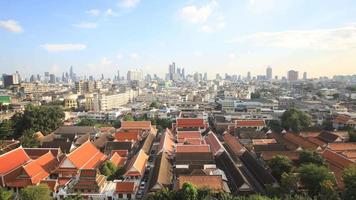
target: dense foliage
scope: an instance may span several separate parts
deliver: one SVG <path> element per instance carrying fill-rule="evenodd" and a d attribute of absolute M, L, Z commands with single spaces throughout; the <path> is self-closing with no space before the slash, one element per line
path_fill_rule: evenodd
<path fill-rule="evenodd" d="M 332 174 L 328 168 L 324 166 L 320 166 L 311 163 L 311 164 L 302 165 L 298 170 L 300 178 L 300 180 L 303 186 L 308 190 L 310 195 L 313 196 L 318 195 L 321 191 L 322 186 L 325 182 L 326 181 L 334 181 L 334 178 Z"/>
<path fill-rule="evenodd" d="M 356 142 L 356 131 L 353 129 L 349 129 L 348 132 L 349 138 L 349 142 Z"/>
<path fill-rule="evenodd" d="M 304 150 L 300 152 L 299 157 L 299 163 L 301 164 L 305 164 L 312 163 L 318 165 L 326 165 L 326 162 L 324 158 L 318 153 L 314 151 L 306 150 Z"/>
<path fill-rule="evenodd" d="M 342 176 L 345 186 L 345 190 L 343 195 L 344 197 L 344 199 L 352 200 L 356 200 L 356 166 L 354 165 L 347 168 L 345 169 Z"/>
<path fill-rule="evenodd" d="M 11 190 L 7 190 L 4 188 L 0 187 L 0 200 L 8 200 L 13 199 L 13 192 Z"/>
<path fill-rule="evenodd" d="M 96 123 L 96 121 L 88 118 L 82 118 L 78 124 L 77 122 L 77 126 L 94 126 Z"/>
<path fill-rule="evenodd" d="M 52 198 L 50 195 L 50 191 L 47 185 L 43 184 L 41 184 L 37 186 L 29 186 L 25 188 L 20 191 L 20 199 L 23 200 L 40 200 L 38 199 L 45 200 L 51 200 Z"/>
<path fill-rule="evenodd" d="M 28 105 L 23 113 L 16 113 L 11 119 L 14 124 L 15 133 L 15 137 L 19 137 L 23 134 L 25 130 L 31 129 L 35 132 L 40 131 L 44 134 L 47 134 L 53 131 L 57 128 L 63 123 L 64 117 L 64 113 L 61 107 L 57 106 L 35 106 L 31 105 Z"/>
<path fill-rule="evenodd" d="M 281 123 L 282 127 L 286 130 L 290 130 L 296 133 L 300 132 L 300 131 L 310 127 L 311 123 L 311 117 L 306 113 L 295 108 L 290 108 L 284 112 L 281 118 Z"/>
<path fill-rule="evenodd" d="M 269 165 L 272 171 L 272 175 L 279 180 L 280 180 L 283 173 L 288 173 L 292 170 L 293 166 L 292 162 L 288 157 L 284 156 L 276 155 L 278 156 L 275 156 L 270 160 Z"/>

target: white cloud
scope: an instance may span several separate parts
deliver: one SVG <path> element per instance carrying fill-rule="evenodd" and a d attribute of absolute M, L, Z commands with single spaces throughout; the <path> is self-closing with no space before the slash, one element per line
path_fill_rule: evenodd
<path fill-rule="evenodd" d="M 116 16 L 119 14 L 115 13 L 112 9 L 107 9 L 105 13 L 105 16 Z"/>
<path fill-rule="evenodd" d="M 199 24 L 199 30 L 203 32 L 209 33 L 217 31 L 223 29 L 226 25 L 225 18 L 224 20 L 224 15 L 220 12 L 218 10 L 218 2 L 215 0 L 213 0 L 202 6 L 192 5 L 190 5 L 183 8 L 179 10 L 179 14 L 180 18 L 192 24 Z"/>
<path fill-rule="evenodd" d="M 99 9 L 90 9 L 92 10 L 87 10 L 86 13 L 93 16 L 99 16 L 101 12 Z"/>
<path fill-rule="evenodd" d="M 140 2 L 142 0 L 121 0 L 119 4 L 120 7 L 127 8 L 133 8 L 137 6 Z"/>
<path fill-rule="evenodd" d="M 54 52 L 69 51 L 78 51 L 86 49 L 87 46 L 84 44 L 76 44 L 69 43 L 65 44 L 45 44 L 41 45 L 41 47 L 50 52 Z"/>
<path fill-rule="evenodd" d="M 209 4 L 199 7 L 195 5 L 186 6 L 179 11 L 179 14 L 182 19 L 187 21 L 191 23 L 202 23 L 206 22 L 209 17 L 213 12 L 213 9 L 211 5 Z"/>
<path fill-rule="evenodd" d="M 17 21 L 13 20 L 2 20 L 4 21 L 0 21 L 0 28 L 2 28 L 8 31 L 16 33 L 19 33 L 23 32 L 23 29 Z"/>
<path fill-rule="evenodd" d="M 83 22 L 78 24 L 73 24 L 74 27 L 86 29 L 93 29 L 97 28 L 97 24 L 95 23 L 87 22 Z"/>
<path fill-rule="evenodd" d="M 129 56 L 131 59 L 136 60 L 140 57 L 139 56 L 137 53 L 131 53 Z"/>
<path fill-rule="evenodd" d="M 276 32 L 260 32 L 245 36 L 235 38 L 230 42 L 236 43 L 253 44 L 251 45 L 283 48 L 300 49 L 328 50 L 345 50 L 353 48 L 356 48 L 356 26 L 347 26 L 345 27 L 330 29 L 304 30 L 296 30 Z"/>
<path fill-rule="evenodd" d="M 101 60 L 100 64 L 103 65 L 109 65 L 113 62 L 112 61 L 105 57 L 104 56 Z"/>
<path fill-rule="evenodd" d="M 122 53 L 118 53 L 116 56 L 116 58 L 120 60 L 124 57 Z"/>

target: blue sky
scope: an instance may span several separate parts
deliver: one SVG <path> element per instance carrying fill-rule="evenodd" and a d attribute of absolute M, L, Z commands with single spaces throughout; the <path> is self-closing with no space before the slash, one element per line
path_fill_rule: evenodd
<path fill-rule="evenodd" d="M 295 69 L 301 72 L 306 71 L 312 76 L 356 73 L 356 1 L 352 0 L 179 0 L 74 0 L 48 0 L 1 0 L 0 5 L 0 68 L 2 73 L 11 73 L 18 70 L 24 75 L 49 71 L 59 75 L 73 65 L 76 72 L 81 75 L 93 75 L 98 76 L 102 73 L 109 77 L 118 69 L 124 75 L 128 69 L 143 69 L 144 72 L 161 75 L 167 72 L 169 63 L 173 61 L 190 73 L 199 72 L 208 72 L 210 77 L 214 77 L 215 73 L 229 73 L 245 75 L 249 70 L 254 74 L 263 74 L 268 64 L 272 67 L 275 75 L 284 76 L 289 69 Z"/>

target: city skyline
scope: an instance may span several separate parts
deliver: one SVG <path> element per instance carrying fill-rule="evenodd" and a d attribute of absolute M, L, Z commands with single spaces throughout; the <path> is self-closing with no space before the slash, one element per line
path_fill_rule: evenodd
<path fill-rule="evenodd" d="M 252 75 L 265 75 L 267 66 L 272 66 L 274 76 L 286 76 L 289 70 L 298 70 L 300 76 L 306 71 L 309 77 L 355 74 L 356 59 L 354 59 L 356 39 L 356 1 L 321 1 L 265 0 L 216 1 L 212 0 L 201 1 L 195 0 L 170 2 L 160 1 L 150 2 L 142 0 L 111 0 L 109 1 L 78 1 L 65 4 L 58 1 L 36 3 L 37 1 L 16 2 L 12 1 L 0 1 L 0 68 L 2 72 L 11 74 L 18 71 L 27 78 L 32 74 L 42 74 L 47 71 L 59 76 L 73 66 L 79 76 L 112 76 L 118 69 L 123 74 L 129 70 L 142 69 L 145 73 L 156 74 L 164 78 L 170 63 L 176 62 L 178 67 L 185 68 L 187 74 L 207 72 L 210 79 L 215 77 L 216 73 L 238 74 L 244 76 L 250 71 Z"/>

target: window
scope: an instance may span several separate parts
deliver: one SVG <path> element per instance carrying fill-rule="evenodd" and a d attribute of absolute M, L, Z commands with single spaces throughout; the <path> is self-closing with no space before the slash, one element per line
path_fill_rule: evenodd
<path fill-rule="evenodd" d="M 127 194 L 127 199 L 131 199 L 131 194 Z"/>
<path fill-rule="evenodd" d="M 118 196 L 119 198 L 123 198 L 123 194 L 119 193 L 121 194 L 118 194 Z"/>

